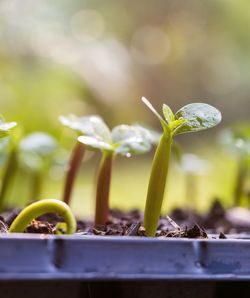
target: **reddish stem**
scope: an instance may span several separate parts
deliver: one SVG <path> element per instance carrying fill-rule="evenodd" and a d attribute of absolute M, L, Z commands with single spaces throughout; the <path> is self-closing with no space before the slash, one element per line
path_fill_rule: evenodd
<path fill-rule="evenodd" d="M 63 201 L 68 204 L 69 204 L 71 198 L 73 187 L 75 180 L 75 178 L 79 169 L 82 160 L 84 156 L 85 148 L 83 144 L 79 142 L 77 142 L 73 150 L 69 161 L 67 166 L 66 173 L 66 177 L 63 196 Z"/>
<path fill-rule="evenodd" d="M 109 197 L 111 180 L 112 168 L 112 161 L 113 157 L 112 153 L 104 152 L 102 158 L 100 165 L 97 183 L 96 201 L 95 220 L 95 226 L 102 226 L 106 224 L 108 220 L 109 212 Z"/>

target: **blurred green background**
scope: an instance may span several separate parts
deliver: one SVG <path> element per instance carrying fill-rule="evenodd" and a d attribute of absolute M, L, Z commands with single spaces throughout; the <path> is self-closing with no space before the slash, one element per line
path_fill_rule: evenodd
<path fill-rule="evenodd" d="M 66 151 L 67 157 L 74 144 L 76 135 L 68 129 L 62 127 L 58 121 L 58 116 L 73 113 L 78 115 L 101 114 L 110 127 L 122 123 L 142 122 L 160 130 L 157 121 L 140 101 L 141 96 L 147 96 L 159 110 L 164 101 L 175 110 L 186 104 L 193 102 L 205 102 L 216 106 L 223 113 L 223 123 L 217 128 L 206 132 L 180 137 L 179 141 L 185 152 L 193 152 L 210 161 L 211 169 L 207 174 L 199 178 L 199 200 L 196 205 L 199 210 L 205 210 L 214 197 L 220 197 L 226 205 L 230 205 L 233 179 L 236 164 L 216 143 L 216 136 L 219 129 L 249 118 L 250 101 L 249 97 L 250 81 L 250 37 L 248 28 L 250 24 L 250 2 L 246 0 L 190 0 L 146 0 L 142 1 L 118 0 L 59 1 L 37 0 L 1 0 L 0 5 L 0 112 L 7 121 L 17 121 L 25 134 L 34 131 L 46 131 L 55 136 Z M 144 206 L 150 168 L 153 152 L 145 156 L 116 160 L 113 175 L 111 197 L 111 206 L 127 209 Z M 89 153 L 86 158 L 74 192 L 73 209 L 77 215 L 89 216 L 93 215 L 95 173 L 99 158 L 98 154 Z M 185 195 L 184 175 L 173 161 L 164 208 L 165 212 L 175 206 L 184 206 L 188 204 Z M 42 197 L 61 198 L 63 178 L 62 167 L 57 166 L 51 169 Z M 9 194 L 9 202 L 24 205 L 27 199 L 28 186 L 25 175 L 20 172 Z"/>

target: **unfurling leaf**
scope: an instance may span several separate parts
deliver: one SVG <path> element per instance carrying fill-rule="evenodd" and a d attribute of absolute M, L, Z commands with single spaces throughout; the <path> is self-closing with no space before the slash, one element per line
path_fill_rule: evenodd
<path fill-rule="evenodd" d="M 165 104 L 164 103 L 162 108 L 163 114 L 166 120 L 169 124 L 175 120 L 175 118 L 174 114 L 169 106 Z"/>

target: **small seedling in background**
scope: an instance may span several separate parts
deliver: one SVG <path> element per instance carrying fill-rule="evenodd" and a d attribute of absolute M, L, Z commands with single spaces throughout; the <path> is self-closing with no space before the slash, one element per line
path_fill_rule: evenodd
<path fill-rule="evenodd" d="M 3 138 L 10 136 L 13 129 L 17 125 L 16 122 L 4 122 L 4 120 L 2 119 L 0 119 L 0 139 Z"/>
<path fill-rule="evenodd" d="M 79 142 L 83 143 L 87 148 L 97 150 L 95 149 L 101 150 L 102 154 L 101 162 L 99 168 L 96 192 L 95 224 L 97 226 L 102 226 L 107 223 L 109 214 L 109 197 L 111 178 L 112 166 L 112 162 L 115 156 L 118 155 L 129 157 L 136 155 L 145 153 L 149 151 L 155 139 L 151 132 L 140 126 L 118 125 L 111 131 L 105 129 L 103 135 L 93 137 L 87 136 L 81 136 L 78 138 Z"/>
<path fill-rule="evenodd" d="M 228 152 L 236 157 L 238 169 L 236 175 L 234 187 L 233 200 L 234 200 L 233 204 L 235 207 L 241 205 L 241 201 L 245 194 L 245 186 L 247 177 L 247 173 L 250 166 L 250 124 L 243 124 L 241 125 L 237 125 L 231 129 L 226 129 L 220 132 L 219 137 L 220 142 L 223 144 Z"/>
<path fill-rule="evenodd" d="M 197 181 L 198 177 L 202 176 L 207 174 L 210 168 L 210 167 L 209 163 L 205 160 L 198 157 L 197 155 L 193 154 L 183 154 L 181 158 L 180 165 L 181 168 L 185 174 L 185 180 L 186 200 L 190 207 L 190 209 L 194 210 L 197 205 L 197 201 L 199 189 Z"/>
<path fill-rule="evenodd" d="M 92 115 L 90 116 L 78 117 L 74 115 L 70 115 L 68 116 L 60 116 L 59 120 L 63 125 L 72 129 L 77 132 L 78 136 L 83 135 L 99 138 L 110 133 L 106 125 L 102 119 L 98 116 Z M 66 169 L 66 175 L 63 194 L 63 201 L 68 204 L 70 204 L 74 182 L 82 160 L 84 156 L 85 148 L 82 143 L 77 141 L 74 147 L 72 152 L 68 163 Z"/>
<path fill-rule="evenodd" d="M 0 210 L 4 209 L 3 208 L 4 201 L 5 195 L 11 181 L 11 177 L 13 176 L 13 172 L 15 172 L 17 164 L 17 157 L 16 142 L 13 138 L 11 139 L 10 139 L 7 145 L 7 146 L 11 147 L 9 149 L 9 153 L 4 170 L 1 184 L 0 195 Z M 5 138 L 11 136 L 13 128 L 15 128 L 17 124 L 15 123 L 17 122 L 8 122 L 10 123 L 4 122 L 1 118 L 0 121 L 0 139 Z"/>
<path fill-rule="evenodd" d="M 71 210 L 68 205 L 63 202 L 59 200 L 53 199 L 45 199 L 31 204 L 22 210 L 12 223 L 9 229 L 9 232 L 14 233 L 20 233 L 24 232 L 28 224 L 34 219 L 44 214 L 49 213 L 56 213 L 60 216 L 63 217 L 67 226 L 66 233 L 69 234 L 73 234 L 76 230 L 76 221 L 74 216 Z"/>
<path fill-rule="evenodd" d="M 149 183 L 146 203 L 144 215 L 144 226 L 146 230 L 146 234 L 149 236 L 155 236 L 161 211 L 167 177 L 170 159 L 172 141 L 175 136 L 180 134 L 204 130 L 216 126 L 221 120 L 221 113 L 215 108 L 207 104 L 201 103 L 194 103 L 187 105 L 182 108 L 175 114 L 172 111 L 169 106 L 163 103 L 163 112 L 164 118 L 158 113 L 147 99 L 143 97 L 142 100 L 144 103 L 159 120 L 163 128 L 163 132 L 154 157 Z"/>
<path fill-rule="evenodd" d="M 24 137 L 20 142 L 19 147 L 19 160 L 22 167 L 29 173 L 31 182 L 31 196 L 29 201 L 35 200 L 39 199 L 41 195 L 44 178 L 47 174 L 57 148 L 58 148 L 57 140 L 52 136 L 47 133 L 41 132 L 34 132 Z"/>

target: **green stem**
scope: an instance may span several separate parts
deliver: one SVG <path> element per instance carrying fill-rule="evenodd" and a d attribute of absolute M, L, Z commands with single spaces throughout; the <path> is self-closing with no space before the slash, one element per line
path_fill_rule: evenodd
<path fill-rule="evenodd" d="M 244 193 L 244 186 L 246 179 L 247 173 L 247 169 L 246 164 L 244 159 L 243 159 L 239 161 L 238 170 L 237 174 L 235 187 L 234 192 L 234 206 L 240 206 L 241 204 L 241 200 Z"/>
<path fill-rule="evenodd" d="M 40 170 L 39 172 L 39 170 L 34 173 L 30 174 L 32 175 L 31 180 L 31 195 L 30 202 L 40 199 L 41 194 L 42 192 L 43 178 L 44 172 Z"/>
<path fill-rule="evenodd" d="M 112 153 L 108 152 L 103 152 L 102 159 L 100 164 L 97 183 L 96 198 L 95 220 L 95 226 L 105 225 L 107 223 L 109 214 L 109 197 L 111 180 L 112 168 L 112 163 L 113 157 Z"/>
<path fill-rule="evenodd" d="M 63 202 L 59 200 L 53 199 L 46 199 L 34 203 L 28 206 L 24 209 L 21 212 L 12 223 L 9 229 L 9 232 L 14 233 L 20 233 L 24 232 L 28 224 L 34 219 L 44 214 L 49 213 L 57 213 L 64 218 L 67 225 L 67 234 L 73 234 L 76 230 L 76 221 L 74 216 L 69 206 Z"/>
<path fill-rule="evenodd" d="M 71 198 L 73 187 L 77 173 L 79 169 L 82 160 L 84 156 L 85 148 L 83 144 L 79 142 L 77 142 L 73 150 L 67 167 L 66 174 L 66 178 L 64 187 L 63 200 L 65 203 L 69 204 Z"/>
<path fill-rule="evenodd" d="M 1 188 L 0 193 L 0 211 L 2 211 L 4 207 L 7 191 L 8 191 L 10 187 L 14 180 L 13 180 L 17 170 L 18 157 L 17 146 L 13 145 L 10 152 L 5 168 L 3 176 Z"/>
<path fill-rule="evenodd" d="M 162 136 L 159 143 L 154 157 L 150 178 L 149 183 L 146 203 L 144 215 L 144 226 L 146 230 L 146 234 L 149 236 L 154 237 L 157 229 L 158 223 L 160 216 L 162 205 L 165 189 L 167 177 L 171 152 L 172 136 L 165 132 Z"/>
<path fill-rule="evenodd" d="M 197 206 L 197 195 L 198 191 L 197 180 L 198 179 L 197 176 L 191 173 L 186 173 L 186 198 L 188 205 L 189 209 L 191 210 L 195 210 L 195 206 Z"/>

